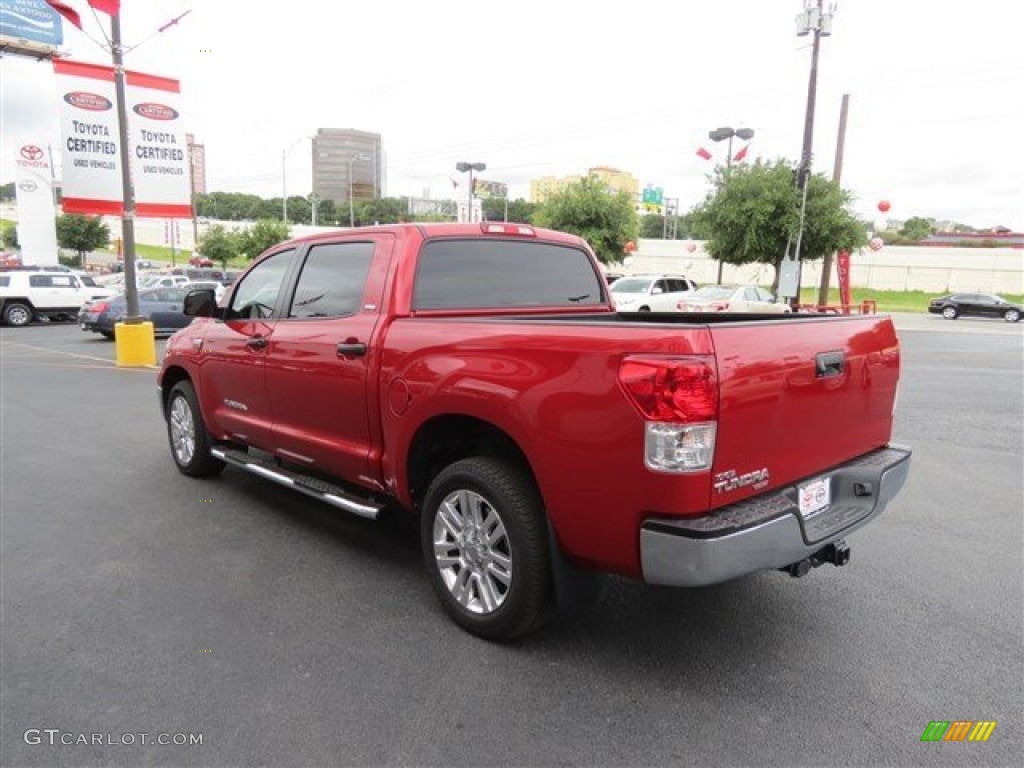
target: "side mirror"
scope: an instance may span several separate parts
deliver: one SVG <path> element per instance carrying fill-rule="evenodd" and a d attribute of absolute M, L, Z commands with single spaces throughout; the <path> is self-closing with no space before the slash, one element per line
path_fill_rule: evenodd
<path fill-rule="evenodd" d="M 220 311 L 216 299 L 215 293 L 213 289 L 197 289 L 188 292 L 184 299 L 183 308 L 183 312 L 186 316 L 197 317 L 220 317 Z"/>

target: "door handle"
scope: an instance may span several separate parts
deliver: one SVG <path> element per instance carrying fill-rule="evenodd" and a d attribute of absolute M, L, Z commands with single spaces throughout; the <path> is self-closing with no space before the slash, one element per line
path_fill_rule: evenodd
<path fill-rule="evenodd" d="M 359 342 L 354 339 L 350 339 L 337 345 L 337 356 L 365 356 L 367 349 L 366 344 Z"/>
<path fill-rule="evenodd" d="M 267 346 L 268 342 L 266 338 L 262 336 L 254 336 L 246 341 L 246 346 L 252 349 L 257 350 L 265 348 Z"/>

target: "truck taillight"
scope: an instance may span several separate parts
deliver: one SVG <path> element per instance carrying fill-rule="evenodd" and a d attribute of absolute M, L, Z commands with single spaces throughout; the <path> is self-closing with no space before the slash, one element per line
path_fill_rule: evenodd
<path fill-rule="evenodd" d="M 707 357 L 656 357 L 630 356 L 621 361 L 618 375 L 620 384 L 632 403 L 646 420 L 644 456 L 646 466 L 654 471 L 678 473 L 707 471 L 712 466 L 714 452 L 718 406 L 718 386 L 714 367 Z"/>
<path fill-rule="evenodd" d="M 109 304 L 108 302 L 104 302 L 94 302 L 88 306 L 88 311 L 94 313 L 98 314 L 106 312 L 108 310 Z"/>

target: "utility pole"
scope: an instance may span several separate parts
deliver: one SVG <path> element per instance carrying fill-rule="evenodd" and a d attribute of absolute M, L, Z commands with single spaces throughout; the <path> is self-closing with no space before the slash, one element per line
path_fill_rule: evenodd
<path fill-rule="evenodd" d="M 799 225 L 795 245 L 791 250 L 789 243 L 781 265 L 779 279 L 779 296 L 790 299 L 790 303 L 794 308 L 799 304 L 801 276 L 801 250 L 805 220 L 809 178 L 811 173 L 814 120 L 816 100 L 816 90 L 821 37 L 831 35 L 832 12 L 823 15 L 823 0 L 817 0 L 816 7 L 809 2 L 805 7 L 804 12 L 797 16 L 798 36 L 813 33 L 812 53 L 805 118 L 801 159 L 797 171 L 796 185 L 801 201 Z"/>
<path fill-rule="evenodd" d="M 833 173 L 833 180 L 837 185 L 840 183 L 843 161 L 848 113 L 850 94 L 844 94 L 842 98 L 836 152 Z M 827 304 L 831 272 L 833 264 L 833 255 L 831 251 L 825 255 L 823 264 L 818 299 L 819 306 Z"/>

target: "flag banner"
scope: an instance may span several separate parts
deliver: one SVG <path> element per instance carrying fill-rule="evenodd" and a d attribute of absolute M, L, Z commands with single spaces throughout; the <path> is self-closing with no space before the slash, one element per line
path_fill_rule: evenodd
<path fill-rule="evenodd" d="M 112 68 L 57 59 L 53 61 L 60 98 L 60 118 L 63 155 L 62 206 L 65 213 L 121 215 L 122 209 L 122 186 L 115 89 Z"/>
<path fill-rule="evenodd" d="M 52 187 L 52 170 L 43 144 L 38 142 L 15 142 L 16 181 L 16 196 L 18 216 L 17 232 L 23 263 L 35 265 L 57 265 L 58 255 Z"/>
<path fill-rule="evenodd" d="M 705 160 L 711 160 L 712 155 L 709 151 L 702 147 L 700 147 L 696 152 L 697 155 Z"/>
<path fill-rule="evenodd" d="M 840 303 L 845 306 L 851 305 L 850 284 L 850 253 L 845 250 L 840 250 L 837 254 L 836 262 L 840 295 Z"/>
<path fill-rule="evenodd" d="M 111 16 L 116 15 L 119 11 L 119 4 L 120 0 L 88 0 L 88 4 L 96 10 L 106 13 Z"/>
<path fill-rule="evenodd" d="M 186 137 L 180 110 L 180 84 L 176 80 L 128 71 L 127 76 L 127 106 L 129 119 L 132 175 L 135 193 L 137 215 L 141 217 L 192 218 L 189 157 Z"/>
<path fill-rule="evenodd" d="M 734 162 L 740 162 L 746 158 L 749 148 L 749 144 L 747 144 L 737 152 L 733 159 L 734 159 Z"/>
<path fill-rule="evenodd" d="M 62 100 L 61 111 L 62 146 L 64 151 L 63 208 L 66 213 L 122 215 L 123 211 L 122 177 L 113 69 L 109 67 L 55 59 L 54 67 Z M 129 153 L 137 216 L 142 217 L 191 218 L 188 157 L 185 135 L 179 111 L 180 91 L 177 80 L 128 71 L 126 75 L 126 104 L 128 117 Z"/>
<path fill-rule="evenodd" d="M 46 3 L 75 26 L 81 29 L 82 25 L 80 15 L 70 4 L 56 0 L 46 0 Z"/>

